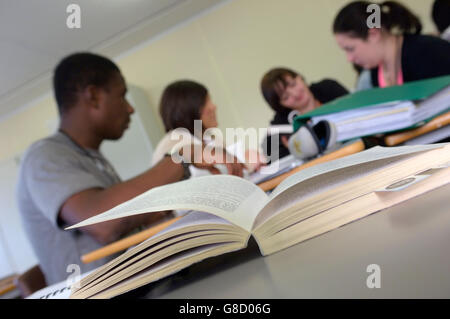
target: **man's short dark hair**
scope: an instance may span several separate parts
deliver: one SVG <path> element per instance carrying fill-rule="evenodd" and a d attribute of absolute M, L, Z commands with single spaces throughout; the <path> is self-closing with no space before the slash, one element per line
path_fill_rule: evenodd
<path fill-rule="evenodd" d="M 55 97 L 58 107 L 59 113 L 63 114 L 77 102 L 77 94 L 89 85 L 94 85 L 98 87 L 103 87 L 107 86 L 110 80 L 115 73 L 120 71 L 116 64 L 107 58 L 102 56 L 90 53 L 76 53 L 66 57 L 59 63 L 55 69 L 53 79 L 53 85 Z"/>

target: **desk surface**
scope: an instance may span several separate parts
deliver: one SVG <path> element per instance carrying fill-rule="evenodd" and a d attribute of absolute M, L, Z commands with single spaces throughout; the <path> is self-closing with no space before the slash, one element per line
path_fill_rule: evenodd
<path fill-rule="evenodd" d="M 239 298 L 429 298 L 450 298 L 450 292 L 450 184 L 431 192 L 357 221 L 269 256 L 261 257 L 255 243 L 251 241 L 247 249 L 237 252 L 211 258 L 188 268 L 170 277 L 137 289 L 117 298 Z M 368 288 L 366 282 L 371 273 L 367 272 L 367 267 L 372 264 L 380 265 L 381 288 Z"/>

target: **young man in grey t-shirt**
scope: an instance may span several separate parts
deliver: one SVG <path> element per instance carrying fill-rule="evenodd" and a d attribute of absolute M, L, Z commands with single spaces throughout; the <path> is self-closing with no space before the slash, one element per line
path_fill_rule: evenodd
<path fill-rule="evenodd" d="M 126 89 L 125 81 L 116 65 L 108 59 L 91 53 L 78 53 L 69 56 L 62 60 L 55 69 L 53 80 L 54 91 L 60 117 L 59 131 L 55 135 L 36 142 L 27 151 L 22 162 L 17 190 L 18 204 L 26 232 L 39 260 L 40 266 L 44 273 L 47 284 L 51 284 L 65 280 L 68 276 L 68 265 L 77 264 L 83 273 L 95 268 L 109 260 L 104 259 L 94 263 L 83 264 L 80 259 L 82 255 L 117 239 L 138 227 L 149 225 L 166 216 L 164 212 L 139 215 L 84 227 L 78 230 L 64 231 L 64 227 L 74 224 L 105 211 L 142 193 L 153 187 L 178 181 L 184 177 L 186 166 L 172 161 L 170 157 L 166 157 L 151 169 L 128 181 L 121 181 L 110 164 L 99 152 L 102 141 L 106 139 L 118 140 L 128 127 L 133 108 L 125 99 Z M 242 164 L 228 165 L 230 171 L 242 176 Z M 213 170 L 215 163 L 193 163 L 193 165 Z"/>

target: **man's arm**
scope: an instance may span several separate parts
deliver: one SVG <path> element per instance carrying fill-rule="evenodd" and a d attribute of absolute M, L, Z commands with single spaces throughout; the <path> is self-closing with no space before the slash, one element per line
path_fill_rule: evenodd
<path fill-rule="evenodd" d="M 184 176 L 184 170 L 181 164 L 174 163 L 168 156 L 162 160 L 151 169 L 136 177 L 127 181 L 114 185 L 107 189 L 93 188 L 82 191 L 69 197 L 62 206 L 58 216 L 65 224 L 72 225 L 110 209 L 154 187 L 178 181 Z M 103 244 L 109 243 L 116 240 L 122 235 L 127 233 L 139 226 L 150 224 L 166 216 L 167 212 L 144 214 L 110 221 L 85 227 L 82 231 L 86 232 L 98 241 Z"/>
<path fill-rule="evenodd" d="M 107 189 L 95 188 L 88 189 L 75 194 L 68 198 L 63 205 L 59 213 L 59 217 L 65 224 L 73 225 L 112 208 L 143 193 L 151 188 L 179 181 L 184 175 L 184 169 L 182 164 L 173 162 L 172 157 L 165 157 L 151 169 L 136 177 L 127 181 L 114 185 Z M 86 227 L 81 229 L 102 244 L 106 244 L 116 240 L 122 235 L 127 233 L 139 226 L 148 225 L 166 216 L 167 212 L 155 212 L 147 214 L 143 214 L 92 225 Z M 233 158 L 230 158 L 226 152 L 219 156 L 214 156 L 199 163 L 193 161 L 195 151 L 203 151 L 203 149 L 196 149 L 193 145 L 187 161 L 198 168 L 207 169 L 214 173 L 218 172 L 214 165 L 217 163 L 226 163 L 229 174 L 242 176 L 244 165 Z"/>

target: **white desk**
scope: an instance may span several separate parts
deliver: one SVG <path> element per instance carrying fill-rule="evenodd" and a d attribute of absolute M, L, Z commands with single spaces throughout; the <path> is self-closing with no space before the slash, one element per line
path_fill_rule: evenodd
<path fill-rule="evenodd" d="M 429 193 L 347 225 L 335 230 L 266 257 L 262 257 L 254 246 L 246 250 L 217 257 L 204 261 L 170 277 L 128 293 L 120 297 L 131 298 L 254 298 L 450 298 L 450 185 Z M 370 273 L 366 272 L 367 266 L 374 263 L 381 267 L 381 288 L 369 289 L 365 283 Z"/>

